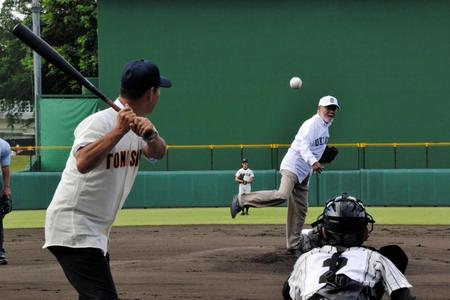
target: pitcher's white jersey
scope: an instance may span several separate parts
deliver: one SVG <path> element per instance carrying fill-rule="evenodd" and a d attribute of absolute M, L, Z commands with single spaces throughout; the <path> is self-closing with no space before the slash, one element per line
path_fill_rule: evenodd
<path fill-rule="evenodd" d="M 75 154 L 77 150 L 100 139 L 116 127 L 117 119 L 117 112 L 110 108 L 89 116 L 78 125 L 75 131 L 75 139 L 60 182 L 46 213 L 45 236 L 44 248 L 56 245 L 77 248 L 86 247 L 101 248 L 105 254 L 107 250 L 109 232 L 118 212 L 122 206 L 131 189 L 138 171 L 139 161 L 145 145 L 143 139 L 130 130 L 114 147 L 103 161 L 91 171 L 85 174 L 80 173 L 77 168 Z M 123 109 L 122 104 L 118 100 L 114 103 Z"/>
<path fill-rule="evenodd" d="M 394 291 L 401 288 L 408 288 L 412 287 L 404 276 L 395 266 L 390 260 L 379 253 L 363 247 L 352 247 L 345 250 L 340 256 L 347 259 L 346 264 L 336 271 L 336 275 L 343 274 L 365 286 L 369 286 L 373 288 L 377 282 L 382 281 L 386 291 L 389 295 Z M 337 251 L 336 247 L 327 245 L 320 248 L 315 248 L 308 252 L 301 255 L 296 263 L 288 281 L 290 288 L 290 295 L 293 300 L 306 300 L 313 296 L 316 292 L 326 285 L 326 282 L 319 283 L 320 277 L 329 270 L 329 266 L 323 266 L 325 261 L 330 259 Z"/>
<path fill-rule="evenodd" d="M 300 128 L 291 145 L 283 159 L 280 165 L 280 170 L 285 169 L 297 175 L 299 182 L 301 182 L 311 174 L 311 166 L 320 159 L 324 151 L 329 138 L 329 128 L 332 123 L 325 123 L 318 113 L 313 116 L 304 122 Z"/>

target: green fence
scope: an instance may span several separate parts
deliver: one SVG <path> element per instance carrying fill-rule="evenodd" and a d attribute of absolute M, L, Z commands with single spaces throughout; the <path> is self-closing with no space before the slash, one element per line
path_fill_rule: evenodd
<path fill-rule="evenodd" d="M 309 205 L 314 206 L 321 206 L 330 198 L 344 191 L 361 198 L 367 205 L 380 206 L 450 206 L 450 169 L 405 170 L 365 170 L 343 171 L 326 171 L 320 175 L 314 175 L 310 183 Z M 232 196 L 239 189 L 234 181 L 234 171 L 164 171 L 162 172 L 139 172 L 134 186 L 124 207 L 219 207 L 228 206 Z M 41 172 L 35 173 L 13 173 L 11 182 L 14 198 L 14 209 L 42 209 L 47 207 L 59 181 L 61 173 L 55 172 Z M 252 186 L 253 190 L 271 190 L 277 188 L 280 180 L 278 171 L 272 170 L 256 170 L 255 175 L 255 182 Z"/>
<path fill-rule="evenodd" d="M 278 169 L 281 162 L 289 146 L 288 144 L 243 144 L 239 145 L 168 145 L 166 157 L 155 164 L 140 164 L 140 171 L 164 171 L 201 170 L 227 170 L 240 168 L 240 162 L 243 157 L 248 158 L 252 169 Z M 445 169 L 450 168 L 450 142 L 438 142 L 428 143 L 366 143 L 344 144 L 330 144 L 339 148 L 339 154 L 332 164 L 326 166 L 327 170 L 390 169 Z M 30 162 L 28 170 L 54 171 L 63 171 L 71 146 L 45 146 L 37 147 L 27 146 L 25 147 L 11 147 L 14 151 L 21 155 L 29 155 L 29 160 L 21 160 Z M 36 159 L 37 150 L 41 153 L 42 159 Z M 35 168 L 30 163 L 36 163 Z"/>

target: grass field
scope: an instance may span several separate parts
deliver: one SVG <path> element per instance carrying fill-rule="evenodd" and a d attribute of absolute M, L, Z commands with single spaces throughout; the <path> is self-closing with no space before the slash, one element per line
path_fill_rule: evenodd
<path fill-rule="evenodd" d="M 285 224 L 286 214 L 286 207 L 273 207 L 275 208 L 250 209 L 250 216 L 238 216 L 232 220 L 229 213 L 229 208 L 188 208 L 154 209 L 125 209 L 121 210 L 115 224 L 116 226 L 171 225 L 192 225 L 225 224 L 229 225 L 236 224 Z M 394 225 L 450 225 L 450 207 L 368 207 L 367 210 L 374 218 L 377 224 Z M 5 228 L 40 228 L 44 226 L 45 210 L 38 210 L 36 211 L 14 211 L 4 218 L 4 224 Z M 307 225 L 314 221 L 323 209 L 318 207 L 310 207 L 306 221 Z"/>

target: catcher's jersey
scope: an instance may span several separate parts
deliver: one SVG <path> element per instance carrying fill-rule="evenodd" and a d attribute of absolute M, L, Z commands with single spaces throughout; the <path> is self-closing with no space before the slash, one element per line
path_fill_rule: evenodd
<path fill-rule="evenodd" d="M 325 123 L 318 113 L 302 124 L 291 145 L 283 159 L 280 166 L 280 170 L 285 169 L 295 174 L 298 178 L 299 182 L 301 182 L 310 175 L 312 165 L 319 160 L 324 151 L 329 138 L 329 127 L 332 123 Z"/>
<path fill-rule="evenodd" d="M 80 173 L 77 168 L 75 154 L 78 149 L 103 137 L 115 127 L 117 122 L 117 112 L 110 108 L 91 115 L 82 121 L 75 130 L 75 139 L 60 182 L 46 213 L 45 232 L 45 243 L 43 248 L 54 245 L 72 247 L 88 247 L 99 248 L 107 253 L 108 238 L 111 226 L 131 189 L 138 171 L 139 161 L 146 143 L 130 129 L 114 147 L 103 161 L 91 171 L 85 174 Z M 114 103 L 123 109 L 122 104 L 118 100 Z"/>
<path fill-rule="evenodd" d="M 5 167 L 10 165 L 11 154 L 10 147 L 9 143 L 2 139 L 0 139 L 0 163 L 2 167 Z"/>
<path fill-rule="evenodd" d="M 351 247 L 342 253 L 340 257 L 345 257 L 347 260 L 344 266 L 337 270 L 335 274 L 343 274 L 365 286 L 370 286 L 372 289 L 376 283 L 382 280 L 384 286 L 389 295 L 394 291 L 401 288 L 408 288 L 412 287 L 404 276 L 395 266 L 390 260 L 379 253 L 363 247 Z M 326 284 L 325 282 L 321 283 L 319 281 L 321 276 L 329 270 L 329 266 L 323 266 L 325 261 L 330 259 L 337 251 L 336 247 L 327 245 L 320 248 L 315 248 L 299 257 L 288 280 L 290 288 L 290 295 L 293 300 L 307 300 Z"/>

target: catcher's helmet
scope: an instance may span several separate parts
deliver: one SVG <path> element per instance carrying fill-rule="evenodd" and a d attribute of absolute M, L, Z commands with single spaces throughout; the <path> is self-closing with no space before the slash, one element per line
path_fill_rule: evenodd
<path fill-rule="evenodd" d="M 368 224 L 373 225 L 368 232 L 372 231 L 374 221 L 371 215 L 366 212 L 363 203 L 355 197 L 350 196 L 346 193 L 343 194 L 329 200 L 326 205 L 322 215 L 318 218 L 321 218 L 320 222 L 326 231 L 326 237 L 325 239 L 328 244 L 336 246 L 347 246 L 345 247 L 359 246 L 364 242 L 364 234 Z"/>

